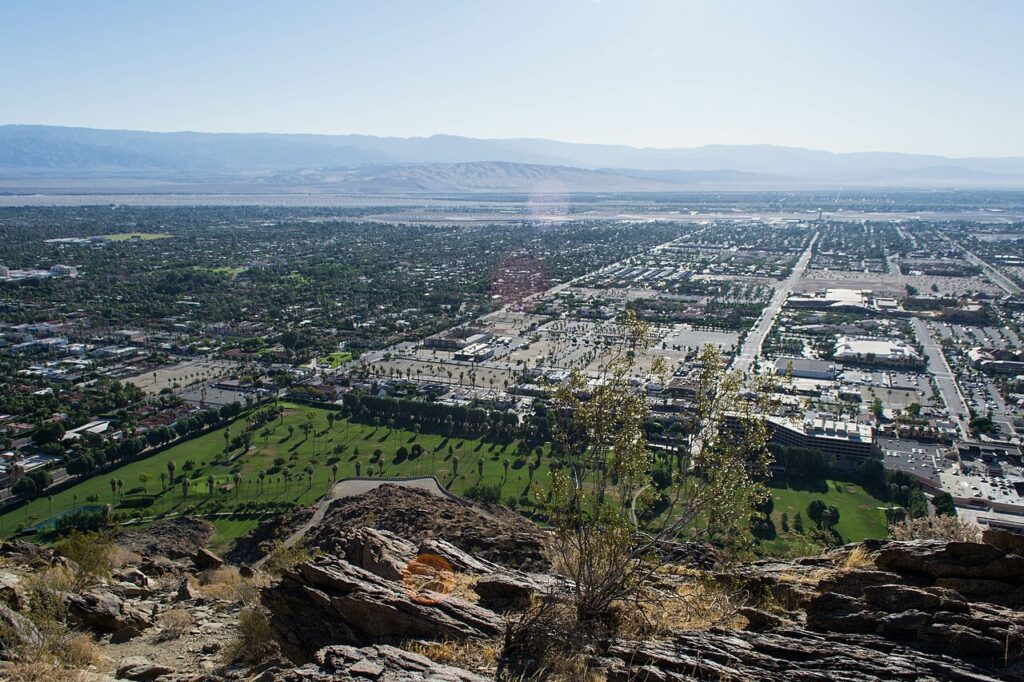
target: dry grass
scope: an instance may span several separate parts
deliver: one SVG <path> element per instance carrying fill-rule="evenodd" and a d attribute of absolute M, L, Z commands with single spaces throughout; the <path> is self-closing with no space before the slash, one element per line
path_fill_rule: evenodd
<path fill-rule="evenodd" d="M 18 663 L 3 669 L 3 679 L 9 682 L 84 682 L 86 675 L 83 671 L 56 664 L 38 661 Z"/>
<path fill-rule="evenodd" d="M 481 641 L 477 640 L 457 641 L 427 642 L 413 640 L 403 643 L 402 648 L 415 653 L 423 655 L 432 660 L 439 663 L 476 671 L 495 671 L 500 652 L 500 643 L 493 641 Z"/>
<path fill-rule="evenodd" d="M 117 569 L 129 566 L 138 566 L 142 561 L 142 557 L 137 553 L 124 547 L 118 545 L 114 545 L 110 548 L 109 555 L 109 560 L 112 568 Z"/>
<path fill-rule="evenodd" d="M 205 571 L 201 574 L 198 589 L 205 597 L 234 602 L 242 600 L 243 581 L 236 567 L 225 566 L 221 568 Z"/>
<path fill-rule="evenodd" d="M 871 568 L 874 566 L 874 556 L 862 545 L 857 545 L 847 556 L 843 563 L 842 568 L 848 570 Z"/>
<path fill-rule="evenodd" d="M 72 632 L 63 639 L 61 652 L 58 653 L 58 657 L 63 663 L 76 668 L 83 668 L 100 662 L 103 658 L 99 648 L 90 635 L 80 632 Z"/>
<path fill-rule="evenodd" d="M 743 601 L 741 595 L 709 580 L 692 580 L 674 588 L 657 590 L 646 588 L 636 603 L 620 603 L 616 605 L 620 620 L 619 636 L 631 639 L 644 639 L 665 635 L 674 630 L 705 630 L 715 627 L 736 628 L 741 627 L 745 621 L 738 613 Z"/>
<path fill-rule="evenodd" d="M 176 608 L 167 611 L 162 615 L 161 620 L 162 630 L 160 634 L 160 639 L 165 640 L 176 639 L 187 633 L 193 626 L 193 619 L 189 611 L 183 608 Z"/>

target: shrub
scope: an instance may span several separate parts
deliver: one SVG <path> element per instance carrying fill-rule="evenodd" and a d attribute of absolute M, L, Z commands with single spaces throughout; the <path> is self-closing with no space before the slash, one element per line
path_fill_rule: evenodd
<path fill-rule="evenodd" d="M 165 640 L 176 639 L 187 633 L 191 628 L 193 624 L 193 620 L 191 615 L 187 609 L 181 608 L 175 608 L 169 610 L 162 615 L 161 620 L 162 630 L 160 634 L 160 639 Z"/>
<path fill-rule="evenodd" d="M 236 635 L 225 648 L 225 658 L 229 663 L 242 662 L 253 664 L 262 662 L 275 656 L 279 652 L 279 648 L 275 640 L 268 620 L 264 611 L 257 607 L 246 607 L 239 612 Z"/>
<path fill-rule="evenodd" d="M 290 546 L 285 546 L 282 541 L 278 540 L 274 544 L 263 566 L 264 571 L 272 575 L 279 575 L 299 564 L 312 558 L 313 554 L 301 543 Z"/>
<path fill-rule="evenodd" d="M 978 542 L 980 538 L 980 530 L 975 524 L 963 521 L 957 517 L 943 516 L 937 516 L 933 518 L 920 518 L 905 520 L 890 526 L 890 535 L 896 540 L 934 539 L 963 542 Z"/>
<path fill-rule="evenodd" d="M 72 530 L 71 534 L 55 546 L 58 552 L 76 563 L 81 571 L 80 580 L 103 578 L 108 578 L 112 570 L 112 551 L 114 546 L 110 537 L 103 533 L 82 533 L 76 530 Z"/>

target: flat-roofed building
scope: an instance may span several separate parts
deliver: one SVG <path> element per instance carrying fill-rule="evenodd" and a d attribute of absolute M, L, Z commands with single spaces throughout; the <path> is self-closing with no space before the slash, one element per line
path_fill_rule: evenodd
<path fill-rule="evenodd" d="M 789 357 L 779 357 L 775 363 L 775 373 L 780 376 L 785 376 L 792 370 L 792 377 L 799 378 L 829 380 L 834 380 L 836 375 L 836 368 L 834 363 L 828 361 L 812 359 Z"/>

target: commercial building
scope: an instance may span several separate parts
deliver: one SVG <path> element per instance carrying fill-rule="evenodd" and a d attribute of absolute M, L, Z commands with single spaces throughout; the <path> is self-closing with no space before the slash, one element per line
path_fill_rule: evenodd
<path fill-rule="evenodd" d="M 827 462 L 833 462 L 836 467 L 850 470 L 857 469 L 866 459 L 880 459 L 882 455 L 876 441 L 874 431 L 871 426 L 852 422 L 818 418 L 795 421 L 769 416 L 768 421 L 772 433 L 771 440 L 785 447 L 817 449 L 821 451 Z"/>
<path fill-rule="evenodd" d="M 834 351 L 834 358 L 837 362 L 856 364 L 865 364 L 888 367 L 919 367 L 924 365 L 924 360 L 916 350 L 905 342 L 894 339 L 859 336 L 842 336 L 837 339 Z"/>

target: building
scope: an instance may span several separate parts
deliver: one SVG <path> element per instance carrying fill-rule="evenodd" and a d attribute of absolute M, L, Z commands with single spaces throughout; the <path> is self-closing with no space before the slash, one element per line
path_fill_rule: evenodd
<path fill-rule="evenodd" d="M 55 277 L 77 277 L 78 273 L 77 268 L 74 266 L 59 264 L 55 264 L 50 269 L 50 274 Z"/>
<path fill-rule="evenodd" d="M 453 356 L 455 360 L 474 362 L 480 362 L 489 359 L 494 356 L 495 349 L 484 341 L 466 346 L 461 349 L 456 351 Z"/>
<path fill-rule="evenodd" d="M 423 343 L 424 347 L 448 350 L 461 350 L 473 345 L 482 344 L 491 339 L 492 335 L 489 331 L 470 327 L 451 329 L 427 338 Z"/>
<path fill-rule="evenodd" d="M 924 360 L 916 350 L 905 342 L 895 339 L 858 336 L 842 336 L 837 339 L 834 351 L 834 358 L 837 362 L 856 364 L 864 364 L 889 367 L 919 367 L 924 365 Z"/>
<path fill-rule="evenodd" d="M 827 361 L 811 359 L 790 357 L 779 357 L 775 363 L 775 374 L 781 376 L 785 376 L 791 371 L 794 378 L 816 379 L 823 380 L 834 380 L 836 375 L 836 367 L 834 363 Z"/>
<path fill-rule="evenodd" d="M 843 469 L 853 470 L 859 468 L 866 459 L 879 459 L 883 456 L 875 438 L 874 430 L 869 425 L 843 421 L 819 418 L 793 421 L 775 417 L 768 417 L 768 423 L 772 434 L 770 440 L 785 447 L 817 449 L 821 451 L 827 463 L 834 461 L 834 466 Z"/>

